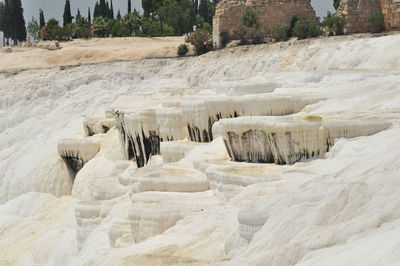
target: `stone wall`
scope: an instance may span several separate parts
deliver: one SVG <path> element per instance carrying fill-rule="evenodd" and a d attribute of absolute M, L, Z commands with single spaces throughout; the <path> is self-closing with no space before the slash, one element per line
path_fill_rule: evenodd
<path fill-rule="evenodd" d="M 373 30 L 372 25 L 369 24 L 367 20 L 368 16 L 375 12 L 381 12 L 382 8 L 381 7 L 381 0 L 342 0 L 339 7 L 337 13 L 346 17 L 347 19 L 346 27 L 345 31 L 348 33 L 356 33 L 369 32 Z"/>
<path fill-rule="evenodd" d="M 370 32 L 372 31 L 372 27 L 367 19 L 369 15 L 375 12 L 380 12 L 384 14 L 384 21 L 386 30 L 396 29 L 400 29 L 400 0 L 342 0 L 338 9 L 338 15 L 347 16 L 346 33 L 355 33 Z"/>
<path fill-rule="evenodd" d="M 388 30 L 396 29 L 400 29 L 400 0 L 382 0 L 381 4 L 382 6 L 382 13 L 384 14 L 385 22 L 385 28 Z"/>
<path fill-rule="evenodd" d="M 241 26 L 241 20 L 240 18 L 246 8 L 250 8 L 258 14 L 260 18 L 260 28 L 263 32 L 273 28 L 274 26 L 279 25 L 289 26 L 293 16 L 312 19 L 316 19 L 316 15 L 309 0 L 223 0 L 218 3 L 216 10 L 216 13 L 213 19 L 213 38 L 215 47 L 220 47 L 220 34 L 224 31 L 228 32 L 232 39 L 237 39 L 235 33 Z"/>

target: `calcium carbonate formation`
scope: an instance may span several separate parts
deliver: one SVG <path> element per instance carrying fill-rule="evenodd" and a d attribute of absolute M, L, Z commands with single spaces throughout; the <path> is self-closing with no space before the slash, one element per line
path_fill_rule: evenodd
<path fill-rule="evenodd" d="M 95 156 L 99 152 L 100 148 L 100 144 L 96 142 L 86 139 L 65 139 L 60 141 L 57 148 L 60 155 L 63 159 L 67 165 L 72 174 L 72 177 L 75 178 L 75 176 L 87 162 Z"/>
<path fill-rule="evenodd" d="M 213 140 L 212 128 L 214 123 L 219 120 L 225 118 L 232 118 L 242 116 L 277 116 L 293 114 L 298 112 L 307 105 L 316 102 L 316 99 L 311 99 L 285 96 L 263 95 L 251 96 L 231 97 L 219 97 L 198 99 L 191 101 L 184 101 L 182 104 L 183 117 L 188 129 L 189 136 L 191 141 L 202 142 L 209 142 Z"/>
<path fill-rule="evenodd" d="M 243 117 L 232 119 L 225 119 L 220 121 L 224 132 L 224 143 L 231 158 L 235 161 L 272 163 L 281 164 L 292 164 L 301 160 L 313 158 L 318 158 L 324 155 L 335 142 L 336 138 L 350 138 L 360 136 L 366 136 L 374 134 L 389 127 L 390 123 L 379 121 L 360 121 L 322 120 L 317 117 L 302 118 L 292 117 Z"/>
<path fill-rule="evenodd" d="M 86 137 L 87 136 L 92 136 L 96 134 L 104 134 L 108 132 L 111 128 L 115 126 L 115 119 L 111 118 L 89 118 L 84 121 L 83 124 L 84 129 Z"/>

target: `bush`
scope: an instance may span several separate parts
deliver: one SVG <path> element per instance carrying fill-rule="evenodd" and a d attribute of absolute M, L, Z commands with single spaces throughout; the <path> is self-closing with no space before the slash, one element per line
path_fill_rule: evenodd
<path fill-rule="evenodd" d="M 188 48 L 187 44 L 183 44 L 179 45 L 177 53 L 179 57 L 182 57 L 187 55 L 189 51 L 189 48 Z"/>
<path fill-rule="evenodd" d="M 212 27 L 209 23 L 205 22 L 201 24 L 201 28 L 206 31 L 210 33 L 212 33 Z"/>
<path fill-rule="evenodd" d="M 368 16 L 367 20 L 371 26 L 373 31 L 373 33 L 378 33 L 384 31 L 384 17 L 382 13 L 378 12 L 375 12 Z"/>
<path fill-rule="evenodd" d="M 242 15 L 241 14 L 241 19 L 242 25 L 249 28 L 254 27 L 258 27 L 259 25 L 259 17 L 254 10 L 250 9 L 251 8 L 246 8 L 246 9 Z"/>
<path fill-rule="evenodd" d="M 206 31 L 201 29 L 196 31 L 192 34 L 192 35 L 186 38 L 185 42 L 188 43 L 192 44 L 194 46 L 195 52 L 196 55 L 200 55 L 208 52 L 212 50 L 212 38 L 210 34 Z"/>
<path fill-rule="evenodd" d="M 289 27 L 284 26 L 280 25 L 276 25 L 278 26 L 274 26 L 271 30 L 269 30 L 267 35 L 268 37 L 273 39 L 278 42 L 283 41 L 287 41 L 289 38 L 288 34 L 289 28 Z"/>
<path fill-rule="evenodd" d="M 296 23 L 295 25 L 293 34 L 300 39 L 304 39 L 314 37 L 316 37 L 320 35 L 320 29 L 318 24 L 315 20 L 307 19 L 299 19 Z"/>
<path fill-rule="evenodd" d="M 293 34 L 295 25 L 300 18 L 296 17 L 298 16 L 293 16 L 290 23 L 290 26 L 287 33 L 288 37 L 288 38 L 293 37 Z"/>
<path fill-rule="evenodd" d="M 226 46 L 230 40 L 230 37 L 228 32 L 227 31 L 223 31 L 220 33 L 221 43 L 222 48 Z"/>
<path fill-rule="evenodd" d="M 333 16 L 329 17 L 328 17 L 324 20 L 323 25 L 327 27 L 329 32 L 330 37 L 331 36 L 334 35 L 343 35 L 344 33 L 344 28 L 347 22 L 345 17 Z"/>

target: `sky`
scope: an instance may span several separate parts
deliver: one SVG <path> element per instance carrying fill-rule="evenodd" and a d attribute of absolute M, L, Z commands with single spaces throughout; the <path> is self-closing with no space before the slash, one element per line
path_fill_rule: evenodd
<path fill-rule="evenodd" d="M 62 25 L 62 18 L 65 0 L 22 0 L 24 10 L 24 14 L 26 22 L 30 21 L 32 17 L 38 18 L 39 14 L 39 8 L 43 9 L 46 21 L 50 18 L 54 17 L 59 20 Z M 92 18 L 93 16 L 93 8 L 96 0 L 71 0 L 71 8 L 72 14 L 74 17 L 79 7 L 82 15 L 86 17 L 88 8 L 89 6 L 91 8 Z M 333 0 L 312 0 L 312 4 L 317 14 L 321 18 L 325 16 L 328 10 L 334 11 L 333 6 Z M 113 0 L 113 4 L 115 13 L 120 9 L 122 16 L 127 12 L 127 0 Z M 133 0 L 132 3 L 134 8 L 141 11 L 141 0 Z M 0 45 L 2 45 L 2 34 L 0 31 Z"/>

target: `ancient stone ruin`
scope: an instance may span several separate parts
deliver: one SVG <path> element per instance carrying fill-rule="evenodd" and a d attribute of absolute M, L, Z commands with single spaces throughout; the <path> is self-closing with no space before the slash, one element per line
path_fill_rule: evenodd
<path fill-rule="evenodd" d="M 346 30 L 347 33 L 357 33 L 368 32 L 372 31 L 372 25 L 368 21 L 368 16 L 376 12 L 382 13 L 384 16 L 384 25 L 386 30 L 400 29 L 400 0 L 342 0 L 338 9 L 338 14 L 347 17 Z"/>
<path fill-rule="evenodd" d="M 265 31 L 269 30 L 278 25 L 289 26 L 291 21 L 294 16 L 310 19 L 316 19 L 316 15 L 309 0 L 254 0 L 250 1 L 230 0 L 223 0 L 218 3 L 213 21 L 213 37 L 215 47 L 221 47 L 221 38 L 220 36 L 222 32 L 227 32 L 232 39 L 237 39 L 236 32 L 241 26 L 241 21 L 240 17 L 247 8 L 254 10 L 258 15 L 260 19 L 260 30 Z"/>

